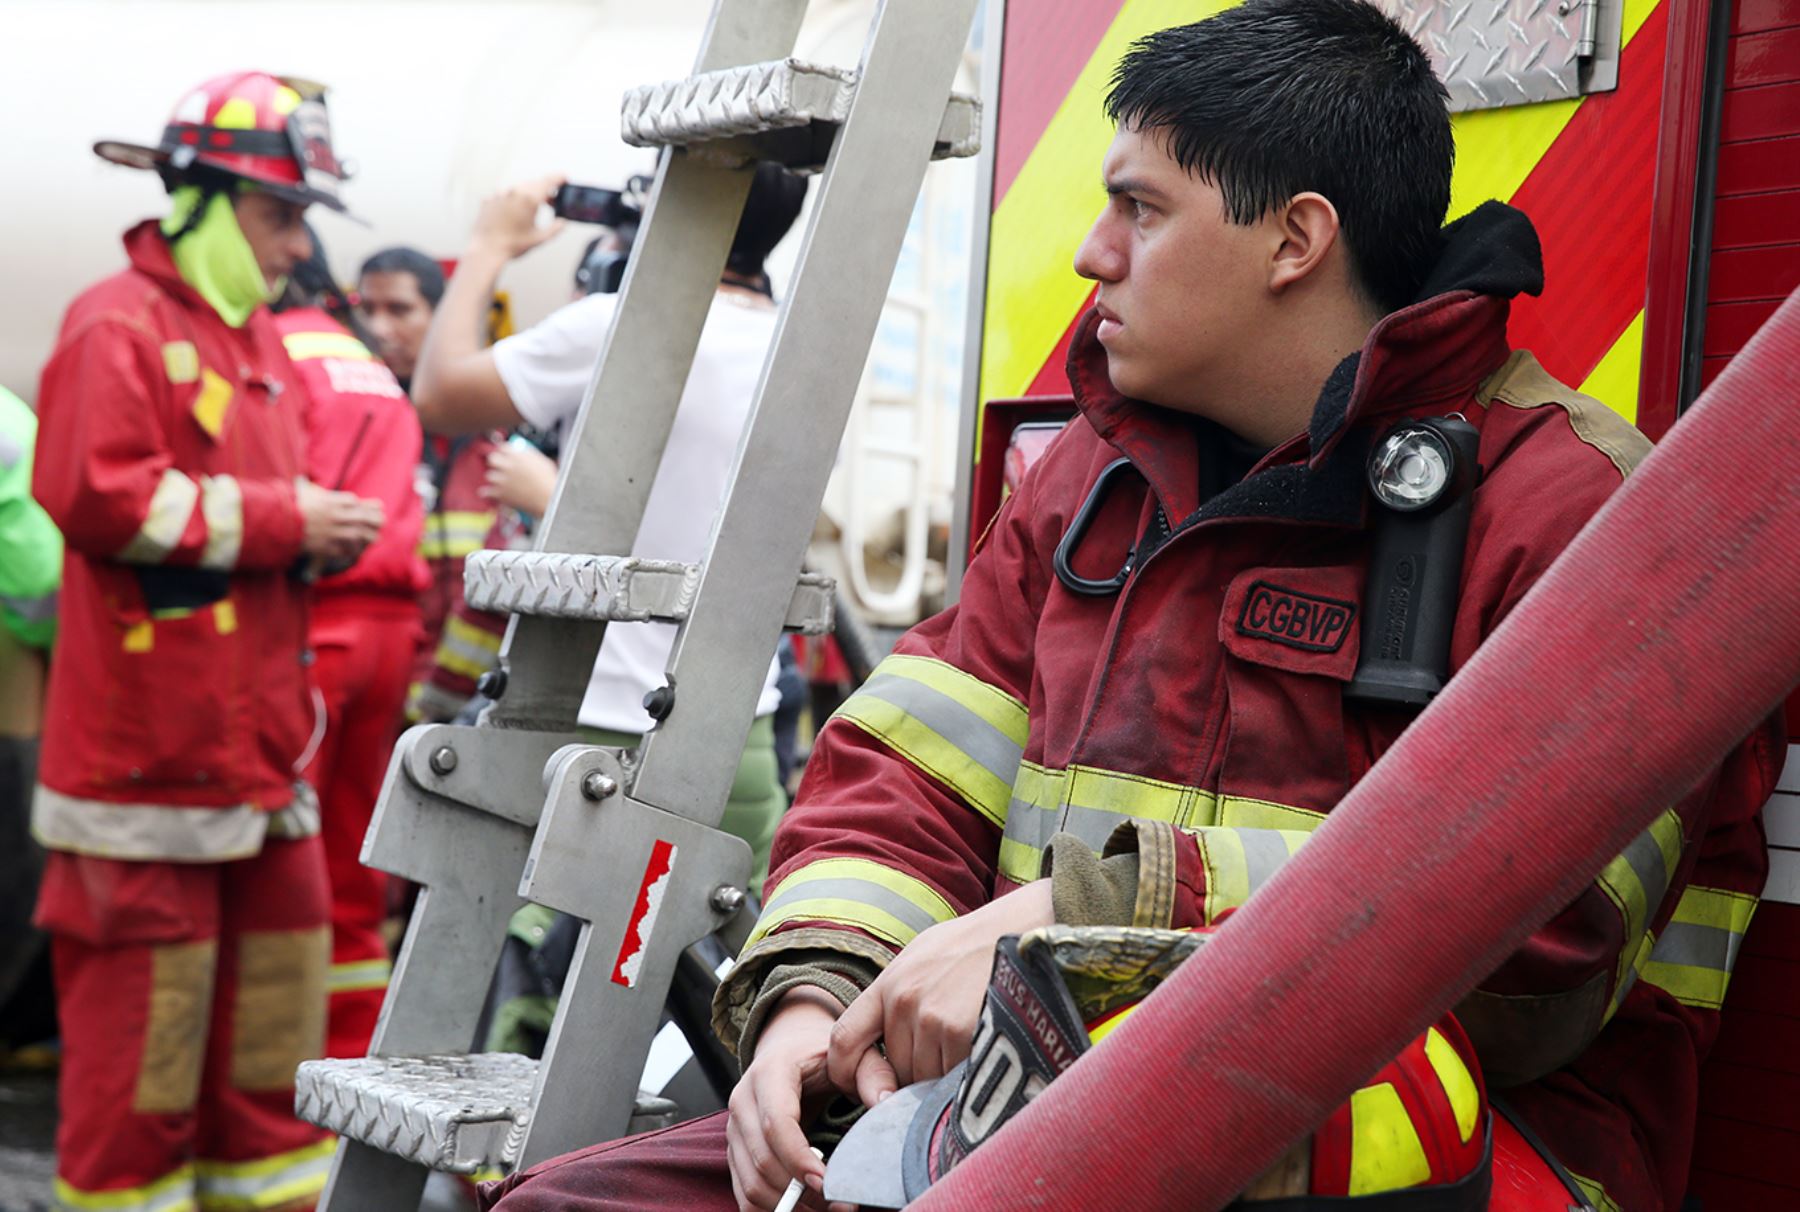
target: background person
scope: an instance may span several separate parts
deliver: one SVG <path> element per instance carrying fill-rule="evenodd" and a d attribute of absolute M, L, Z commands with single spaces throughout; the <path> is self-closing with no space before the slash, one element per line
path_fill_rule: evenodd
<path fill-rule="evenodd" d="M 503 267 L 561 231 L 561 221 L 540 227 L 537 215 L 563 180 L 551 176 L 497 194 L 486 201 L 427 337 L 414 386 L 415 404 L 428 431 L 465 432 L 526 422 L 542 431 L 573 422 L 583 401 L 618 298 L 595 293 L 563 307 L 539 324 L 484 350 L 477 341 L 480 319 Z M 647 557 L 698 562 L 705 548 L 774 329 L 776 311 L 764 261 L 795 221 L 805 198 L 805 181 L 775 164 L 759 166 L 699 343 L 663 460 L 633 549 Z M 675 631 L 671 624 L 636 624 L 608 629 L 578 719 L 596 744 L 633 746 L 652 722 L 641 705 L 645 695 L 663 682 Z M 766 873 L 770 840 L 787 800 L 777 780 L 771 716 L 779 702 L 773 660 L 721 827 L 751 842 L 754 888 Z"/>
<path fill-rule="evenodd" d="M 308 632 L 325 728 L 304 774 L 319 796 L 322 836 L 331 894 L 331 964 L 327 979 L 328 1010 L 325 1056 L 365 1056 L 380 1011 L 391 969 L 383 928 L 390 877 L 360 863 L 361 848 L 385 775 L 409 686 L 419 631 L 419 597 L 430 577 L 418 550 L 425 517 L 415 483 L 423 434 L 400 383 L 355 331 L 357 315 L 334 281 L 315 233 L 311 255 L 295 265 L 283 297 L 275 305 L 277 328 L 306 392 L 307 475 L 315 482 L 381 502 L 386 519 L 379 536 L 348 569 L 325 568 L 314 585 Z"/>

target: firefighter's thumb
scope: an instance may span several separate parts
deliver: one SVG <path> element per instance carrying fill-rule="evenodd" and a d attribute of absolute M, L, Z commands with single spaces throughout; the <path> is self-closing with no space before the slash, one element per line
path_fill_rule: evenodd
<path fill-rule="evenodd" d="M 866 1049 L 858 1062 L 855 1074 L 856 1097 L 864 1106 L 873 1107 L 897 1090 L 898 1086 L 896 1073 L 878 1047 L 872 1045 Z"/>

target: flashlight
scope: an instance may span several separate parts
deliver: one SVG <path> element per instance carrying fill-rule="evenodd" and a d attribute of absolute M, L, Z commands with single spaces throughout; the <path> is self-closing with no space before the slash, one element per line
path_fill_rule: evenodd
<path fill-rule="evenodd" d="M 1367 465 L 1367 481 L 1375 503 L 1373 552 L 1368 567 L 1359 663 L 1345 697 L 1366 702 L 1422 707 L 1441 689 L 1448 677 L 1449 651 L 1474 489 L 1478 476 L 1478 431 L 1460 416 L 1401 420 L 1376 441 Z"/>

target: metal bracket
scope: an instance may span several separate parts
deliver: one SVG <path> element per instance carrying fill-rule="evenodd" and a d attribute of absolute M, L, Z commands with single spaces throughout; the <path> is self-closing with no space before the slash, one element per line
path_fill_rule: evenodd
<path fill-rule="evenodd" d="M 1616 87 L 1622 0 L 1377 0 L 1378 4 L 1422 43 L 1449 91 L 1451 111 L 1479 110 L 1565 99 Z"/>

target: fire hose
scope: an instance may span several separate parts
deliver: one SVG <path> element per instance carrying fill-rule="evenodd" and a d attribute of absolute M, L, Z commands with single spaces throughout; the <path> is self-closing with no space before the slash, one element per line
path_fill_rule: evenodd
<path fill-rule="evenodd" d="M 1800 293 L 1796 291 L 1601 511 L 1440 696 L 1332 813 L 1307 845 L 1099 1049 L 1085 1057 L 912 1207 L 928 1212 L 957 1209 L 1122 1208 L 1187 1212 L 1223 1207 L 1297 1139 L 1309 1133 L 1367 1077 L 1491 972 L 1792 691 L 1800 673 Z"/>

